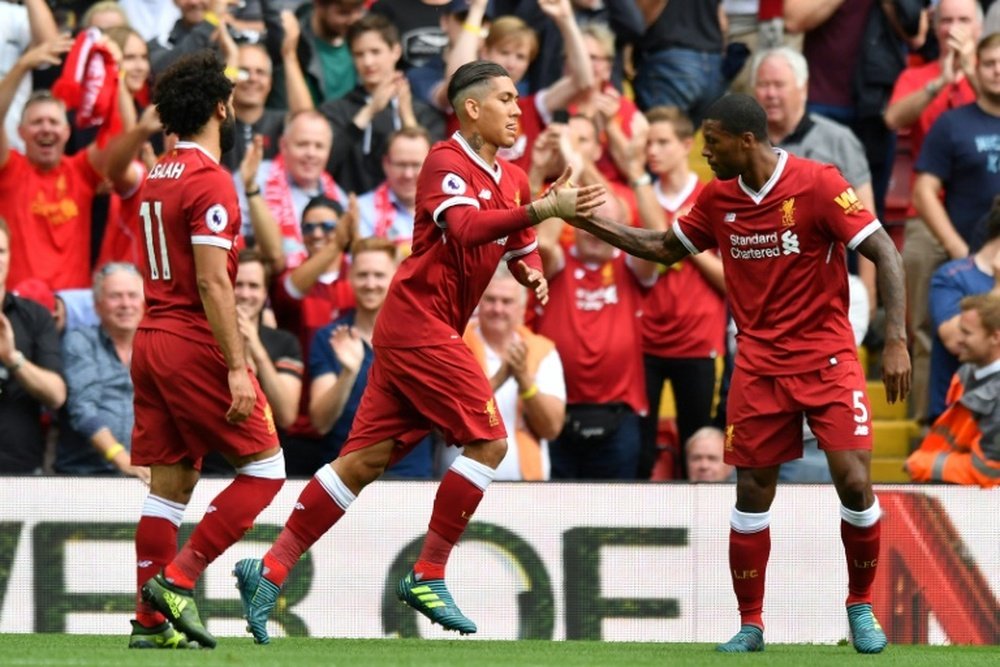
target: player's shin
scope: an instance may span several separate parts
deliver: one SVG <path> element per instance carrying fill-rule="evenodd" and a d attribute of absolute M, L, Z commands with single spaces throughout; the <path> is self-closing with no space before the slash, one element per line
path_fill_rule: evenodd
<path fill-rule="evenodd" d="M 345 513 L 356 497 L 330 465 L 324 465 L 307 484 L 299 496 L 282 532 L 263 559 L 264 577 L 279 587 L 283 584 L 288 574 L 303 554 L 331 528 Z"/>
<path fill-rule="evenodd" d="M 877 497 L 871 507 L 862 511 L 853 511 L 841 505 L 841 534 L 847 560 L 849 592 L 846 603 L 849 606 L 854 604 L 871 602 L 871 590 L 877 571 L 880 543 L 881 510 Z"/>
<path fill-rule="evenodd" d="M 137 596 L 136 619 L 140 625 L 147 628 L 157 626 L 165 622 L 165 617 L 142 599 L 141 592 L 142 586 L 173 559 L 177 551 L 177 539 L 178 527 L 182 521 L 185 505 L 150 494 L 146 498 L 136 530 L 135 540 L 137 579 Z"/>
<path fill-rule="evenodd" d="M 765 587 L 765 578 L 770 549 L 769 512 L 757 513 L 745 513 L 734 508 L 731 517 L 731 528 L 729 542 L 729 561 L 733 587 L 736 596 L 741 617 L 741 625 L 753 625 L 763 629 L 762 613 Z"/>
<path fill-rule="evenodd" d="M 231 484 L 212 500 L 206 513 L 177 557 L 165 570 L 166 579 L 184 588 L 191 588 L 208 565 L 235 543 L 251 528 L 256 517 L 269 505 L 284 483 L 285 473 L 283 453 L 279 452 L 273 456 L 263 460 L 250 463 L 238 469 L 237 474 Z"/>
<path fill-rule="evenodd" d="M 448 558 L 454 546 L 460 538 L 483 497 L 485 490 L 496 475 L 493 469 L 466 456 L 459 456 L 442 479 L 437 492 L 426 538 L 420 555 L 414 567 L 415 574 L 422 579 L 443 579 Z"/>

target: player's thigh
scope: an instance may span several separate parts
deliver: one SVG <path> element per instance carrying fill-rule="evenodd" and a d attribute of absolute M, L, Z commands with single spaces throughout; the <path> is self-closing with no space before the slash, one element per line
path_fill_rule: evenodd
<path fill-rule="evenodd" d="M 867 384 L 862 368 L 857 361 L 851 359 L 818 371 L 795 388 L 795 394 L 803 404 L 810 427 L 816 436 L 820 449 L 827 451 L 871 450 L 873 442 L 871 415 L 871 407 L 867 393 Z"/>
<path fill-rule="evenodd" d="M 277 433 L 270 407 L 255 377 L 249 377 L 256 393 L 256 401 L 250 416 L 242 422 L 234 424 L 227 421 L 225 417 L 232 401 L 228 380 L 228 367 L 218 347 L 188 341 L 180 337 L 167 334 L 170 338 L 163 353 L 174 371 L 160 382 L 161 394 L 181 436 L 188 457 L 197 462 L 210 451 L 217 451 L 230 460 L 246 457 L 278 446 Z"/>
<path fill-rule="evenodd" d="M 391 374 L 396 391 L 406 397 L 414 409 L 441 430 L 449 444 L 464 444 L 480 440 L 500 440 L 506 438 L 507 434 L 489 382 L 477 360 L 464 344 L 420 347 L 408 349 L 379 349 L 376 353 L 377 359 L 380 355 L 385 359 L 387 372 Z"/>
<path fill-rule="evenodd" d="M 348 438 L 340 450 L 339 457 L 391 439 L 395 444 L 389 462 L 403 458 L 432 429 L 431 423 L 412 405 L 410 401 L 393 386 L 393 369 L 386 369 L 386 354 L 380 349 L 375 356 L 360 403 L 354 417 Z"/>
<path fill-rule="evenodd" d="M 164 333 L 153 330 L 140 330 L 136 334 L 133 344 L 131 371 L 134 393 L 134 424 L 131 451 L 131 460 L 134 465 L 148 466 L 155 465 L 171 465 L 189 457 L 183 438 L 169 409 L 169 404 L 161 389 L 161 384 L 169 378 L 172 370 L 164 357 Z"/>
<path fill-rule="evenodd" d="M 731 465 L 747 468 L 771 467 L 798 458 L 802 455 L 803 439 L 803 426 L 802 413 L 791 404 L 777 377 L 755 375 L 737 367 L 733 373 L 727 407 L 727 418 L 724 460 Z"/>

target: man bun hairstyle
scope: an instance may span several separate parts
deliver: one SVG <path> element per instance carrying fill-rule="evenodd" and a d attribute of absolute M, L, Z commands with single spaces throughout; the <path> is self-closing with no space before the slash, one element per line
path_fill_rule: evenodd
<path fill-rule="evenodd" d="M 510 76 L 506 69 L 500 65 L 490 61 L 476 60 L 461 66 L 454 74 L 449 82 L 447 92 L 448 100 L 456 111 L 461 107 L 460 95 L 485 83 L 494 78 Z"/>
<path fill-rule="evenodd" d="M 225 74 L 225 65 L 212 50 L 204 49 L 182 57 L 170 66 L 157 78 L 152 101 L 156 106 L 166 133 L 174 133 L 183 138 L 192 136 L 202 129 L 214 113 L 219 102 L 227 103 L 235 85 Z"/>
<path fill-rule="evenodd" d="M 703 120 L 716 120 L 725 132 L 738 136 L 748 132 L 752 134 L 759 141 L 768 141 L 766 113 L 756 99 L 749 95 L 737 93 L 730 93 L 716 100 L 707 110 Z"/>

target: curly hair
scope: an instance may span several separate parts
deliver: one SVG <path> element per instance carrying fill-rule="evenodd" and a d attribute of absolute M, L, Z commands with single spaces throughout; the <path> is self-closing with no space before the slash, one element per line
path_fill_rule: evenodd
<path fill-rule="evenodd" d="M 156 106 L 166 132 L 176 134 L 182 138 L 190 137 L 202 129 L 211 117 L 219 102 L 227 103 L 235 85 L 225 76 L 225 66 L 212 50 L 205 49 L 182 57 L 157 77 L 152 101 Z"/>

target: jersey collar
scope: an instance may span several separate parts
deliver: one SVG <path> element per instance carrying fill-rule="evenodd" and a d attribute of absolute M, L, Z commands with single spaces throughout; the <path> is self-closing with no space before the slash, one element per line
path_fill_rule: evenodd
<path fill-rule="evenodd" d="M 489 174 L 495 183 L 499 184 L 501 179 L 502 173 L 499 161 L 491 168 L 471 147 L 460 133 L 459 131 L 454 131 L 452 137 L 473 162 Z"/>
<path fill-rule="evenodd" d="M 220 162 L 216 158 L 203 147 L 195 142 L 189 141 L 178 141 L 175 145 L 175 149 L 191 149 L 198 150 L 205 154 L 213 162 L 217 164 Z"/>
<path fill-rule="evenodd" d="M 759 204 L 776 185 L 782 174 L 788 158 L 788 153 L 780 148 L 772 148 L 778 157 L 776 166 L 770 177 L 762 187 L 760 191 L 755 191 L 744 183 L 742 176 L 738 177 L 738 183 L 741 190 L 751 198 L 755 204 Z"/>

